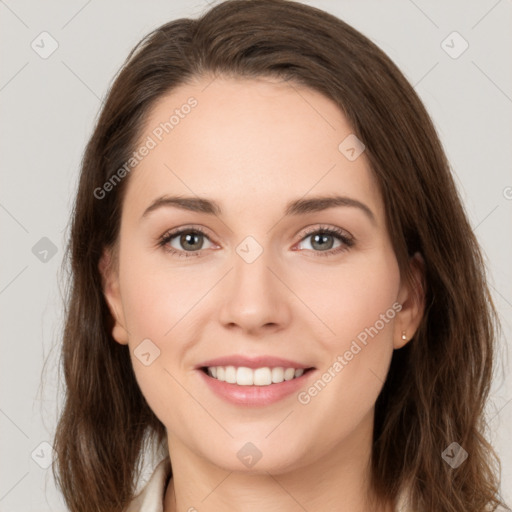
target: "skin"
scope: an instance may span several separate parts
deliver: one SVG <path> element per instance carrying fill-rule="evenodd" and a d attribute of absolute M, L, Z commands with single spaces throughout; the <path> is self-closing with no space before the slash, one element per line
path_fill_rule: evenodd
<path fill-rule="evenodd" d="M 165 493 L 164 512 L 195 510 L 269 511 L 330 510 L 366 512 L 371 490 L 368 483 L 375 402 L 383 386 L 393 352 L 414 335 L 423 314 L 423 297 L 403 281 L 385 224 L 384 206 L 364 153 L 351 162 L 337 149 L 341 141 L 353 131 L 333 101 L 310 89 L 272 79 L 202 78 L 162 96 L 152 109 L 140 142 L 193 95 L 199 103 L 131 172 L 123 205 L 117 261 L 107 249 L 99 266 L 104 278 L 104 291 L 115 322 L 112 335 L 117 343 L 128 344 L 136 377 L 147 402 L 167 429 L 169 451 L 174 475 Z M 267 407 L 239 407 L 215 396 L 193 368 L 204 360 L 231 354 L 270 355 L 290 358 L 316 368 L 317 378 L 345 352 L 358 334 L 378 320 L 396 302 L 403 308 L 306 406 L 298 402 L 296 393 Z M 362 201 L 374 213 L 374 222 L 360 209 L 346 206 L 285 218 L 284 207 L 290 200 L 334 193 Z M 177 257 L 158 245 L 158 239 L 170 229 L 198 225 L 207 231 L 199 257 Z M 193 196 L 217 200 L 223 211 L 218 216 L 163 206 L 140 220 L 143 212 L 157 198 L 165 194 Z M 356 239 L 354 246 L 326 257 L 305 227 L 340 227 Z M 235 252 L 238 245 L 250 234 L 264 250 L 254 262 L 248 263 Z M 147 337 L 160 349 L 160 356 L 146 367 L 134 355 L 134 350 Z M 263 455 L 251 469 L 244 466 L 236 455 L 249 440 Z M 372 510 L 392 511 L 393 503 L 382 503 Z M 168 244 L 186 253 L 177 236 Z M 328 238 L 334 250 L 344 243 Z"/>

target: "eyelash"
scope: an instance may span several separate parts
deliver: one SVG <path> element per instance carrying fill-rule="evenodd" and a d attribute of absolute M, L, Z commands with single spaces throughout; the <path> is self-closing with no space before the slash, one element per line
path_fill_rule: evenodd
<path fill-rule="evenodd" d="M 301 239 L 300 242 L 312 235 L 317 234 L 332 235 L 344 244 L 336 249 L 331 249 L 327 251 L 313 251 L 319 256 L 329 256 L 337 254 L 347 250 L 354 245 L 355 239 L 342 230 L 337 228 L 320 226 L 307 230 Z M 166 252 L 179 257 L 199 257 L 201 250 L 197 251 L 185 251 L 177 250 L 167 245 L 171 240 L 184 233 L 202 234 L 207 238 L 209 238 L 206 232 L 200 227 L 189 227 L 173 231 L 167 232 L 158 240 L 158 246 L 163 248 Z"/>

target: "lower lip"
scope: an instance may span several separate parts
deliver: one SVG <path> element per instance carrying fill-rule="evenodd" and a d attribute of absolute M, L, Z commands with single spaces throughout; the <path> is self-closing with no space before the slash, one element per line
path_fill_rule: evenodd
<path fill-rule="evenodd" d="M 208 375 L 203 370 L 197 370 L 206 383 L 214 393 L 229 402 L 236 405 L 253 406 L 264 406 L 273 404 L 300 390 L 304 386 L 306 381 L 315 370 L 311 369 L 299 377 L 291 380 L 265 386 L 243 386 L 218 380 Z"/>

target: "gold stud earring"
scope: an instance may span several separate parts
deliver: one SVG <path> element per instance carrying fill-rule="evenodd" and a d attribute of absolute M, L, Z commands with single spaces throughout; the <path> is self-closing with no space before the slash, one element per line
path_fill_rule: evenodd
<path fill-rule="evenodd" d="M 405 333 L 405 331 L 402 331 L 402 335 L 401 336 L 402 340 L 407 341 L 406 331 Z"/>

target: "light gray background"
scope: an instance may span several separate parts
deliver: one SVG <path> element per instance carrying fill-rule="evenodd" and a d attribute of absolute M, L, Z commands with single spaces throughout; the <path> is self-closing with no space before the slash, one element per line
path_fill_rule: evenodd
<path fill-rule="evenodd" d="M 152 29 L 172 19 L 198 15 L 209 6 L 205 0 L 136 2 L 119 0 L 31 1 L 0 0 L 0 42 L 1 162 L 0 217 L 2 236 L 0 279 L 1 337 L 0 379 L 0 511 L 65 510 L 50 471 L 39 466 L 51 460 L 51 449 L 42 443 L 51 442 L 57 418 L 57 362 L 62 316 L 60 267 L 81 156 L 107 88 L 131 48 Z M 512 262 L 512 122 L 512 2 L 508 0 L 429 2 L 424 0 L 370 1 L 337 1 L 319 0 L 304 2 L 336 14 L 374 41 L 397 63 L 427 106 L 445 147 L 472 224 L 485 253 L 494 297 L 503 325 L 498 367 L 488 410 L 492 431 L 489 435 L 502 460 L 502 497 L 512 503 L 512 445 L 509 439 L 512 421 L 512 379 L 504 373 L 510 369 L 506 341 L 511 339 Z M 455 60 L 446 53 L 440 43 L 455 30 L 469 43 L 469 48 Z M 41 47 L 39 34 L 45 30 L 59 43 L 56 51 L 45 60 L 30 47 L 33 40 Z M 45 263 L 31 249 L 45 236 L 58 248 L 55 255 L 48 254 Z M 458 50 L 460 41 L 448 39 L 447 44 Z"/>

